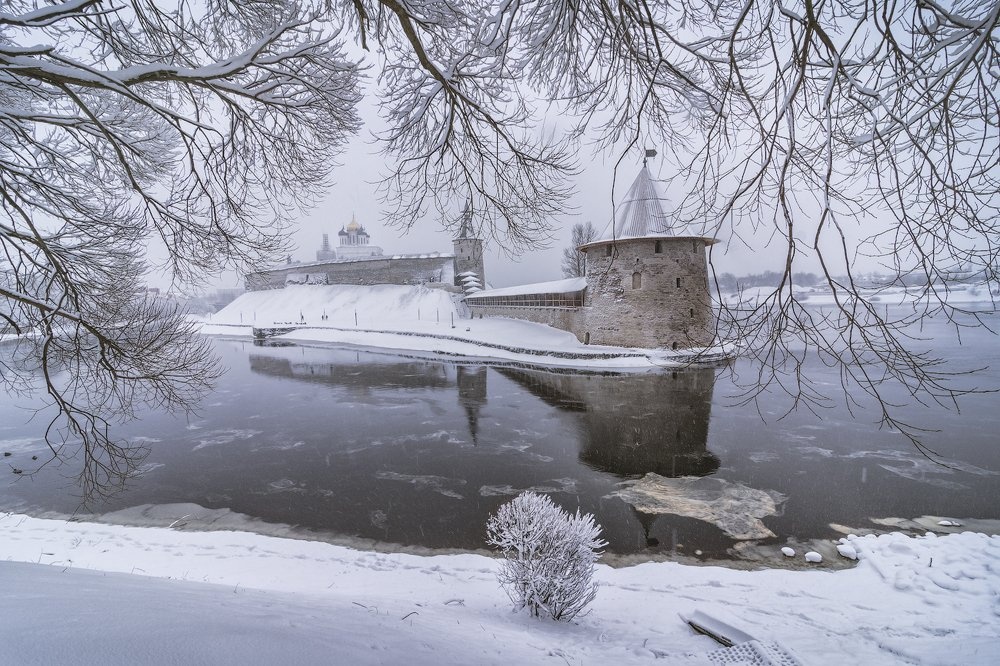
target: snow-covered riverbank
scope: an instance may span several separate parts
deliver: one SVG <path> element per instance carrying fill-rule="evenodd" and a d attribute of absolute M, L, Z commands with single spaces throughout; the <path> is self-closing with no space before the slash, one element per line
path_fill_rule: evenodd
<path fill-rule="evenodd" d="M 0 664 L 328 663 L 349 664 L 623 664 L 642 663 L 703 664 L 720 645 L 692 631 L 678 616 L 698 610 L 732 624 L 761 641 L 777 643 L 804 664 L 994 664 L 1000 656 L 1000 539 L 970 532 L 917 538 L 897 534 L 847 539 L 860 555 L 858 567 L 841 571 L 746 571 L 671 563 L 649 563 L 618 569 L 600 566 L 597 575 L 601 588 L 591 613 L 572 624 L 539 621 L 513 611 L 495 581 L 496 560 L 472 554 L 425 557 L 357 551 L 336 545 L 238 532 L 190 532 L 50 520 L 0 513 L 0 624 Z"/>
<path fill-rule="evenodd" d="M 532 322 L 501 318 L 463 319 L 458 304 L 447 291 L 419 286 L 378 285 L 374 286 L 314 285 L 294 285 L 278 290 L 247 292 L 202 324 L 203 334 L 251 337 L 253 327 L 289 326 L 296 329 L 279 337 L 284 340 L 330 343 L 555 367 L 627 370 L 641 370 L 689 364 L 693 361 L 709 364 L 723 360 L 730 354 L 721 348 L 686 350 L 653 350 L 584 345 L 571 333 Z"/>

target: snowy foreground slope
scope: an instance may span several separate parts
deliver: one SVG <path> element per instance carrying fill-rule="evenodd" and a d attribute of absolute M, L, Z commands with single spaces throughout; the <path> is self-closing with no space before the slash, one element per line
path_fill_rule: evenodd
<path fill-rule="evenodd" d="M 861 555 L 857 568 L 839 571 L 744 571 L 666 563 L 648 563 L 621 569 L 598 567 L 600 590 L 592 612 L 573 624 L 539 621 L 512 611 L 494 579 L 496 560 L 472 554 L 427 557 L 357 551 L 330 544 L 236 532 L 190 532 L 48 520 L 0 513 L 0 664 L 247 664 L 270 663 L 388 664 L 569 664 L 706 663 L 719 645 L 691 630 L 677 615 L 700 610 L 732 624 L 762 641 L 775 641 L 804 664 L 1000 664 L 1000 538 L 971 533 L 910 538 L 901 534 L 846 539 Z"/>
<path fill-rule="evenodd" d="M 726 355 L 722 349 L 675 350 L 651 350 L 585 345 L 569 332 L 533 322 L 502 318 L 462 319 L 460 306 L 448 292 L 423 286 L 380 285 L 370 286 L 332 285 L 293 285 L 280 289 L 245 293 L 214 315 L 202 325 L 201 332 L 210 335 L 251 336 L 253 327 L 295 326 L 296 330 L 279 337 L 286 340 L 334 343 L 425 353 L 566 367 L 646 369 L 690 362 L 693 353 L 701 353 L 701 360 L 712 362 Z"/>

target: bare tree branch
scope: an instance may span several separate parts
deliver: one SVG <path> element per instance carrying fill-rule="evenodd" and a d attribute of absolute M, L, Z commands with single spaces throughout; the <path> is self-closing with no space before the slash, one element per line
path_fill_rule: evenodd
<path fill-rule="evenodd" d="M 187 409 L 207 390 L 220 371 L 207 346 L 174 304 L 145 297 L 145 246 L 156 239 L 166 247 L 169 267 L 178 282 L 196 282 L 227 267 L 247 268 L 269 259 L 285 245 L 283 230 L 299 201 L 325 189 L 330 161 L 358 126 L 359 66 L 344 55 L 338 37 L 320 22 L 320 7 L 278 0 L 213 2 L 202 8 L 181 0 L 172 7 L 148 1 L 69 0 L 50 5 L 28 0 L 13 0 L 0 15 L 0 317 L 21 337 L 14 360 L 0 368 L 3 390 L 40 389 L 24 376 L 35 377 L 60 414 L 47 432 L 54 457 L 65 460 L 78 448 L 85 454 L 81 482 L 86 494 L 109 492 L 133 471 L 143 451 L 112 439 L 111 424 L 134 416 L 139 406 Z"/>

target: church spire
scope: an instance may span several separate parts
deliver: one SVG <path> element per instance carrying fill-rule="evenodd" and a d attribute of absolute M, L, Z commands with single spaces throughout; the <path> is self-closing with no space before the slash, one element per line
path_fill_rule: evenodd
<path fill-rule="evenodd" d="M 472 220 L 471 201 L 467 199 L 464 209 L 462 213 L 461 224 L 457 239 L 464 239 L 473 238 Z"/>

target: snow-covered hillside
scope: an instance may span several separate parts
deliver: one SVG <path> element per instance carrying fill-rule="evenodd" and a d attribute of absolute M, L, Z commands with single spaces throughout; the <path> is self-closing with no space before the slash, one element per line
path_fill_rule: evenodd
<path fill-rule="evenodd" d="M 377 327 L 403 331 L 407 325 L 420 321 L 435 322 L 439 319 L 450 322 L 450 317 L 457 311 L 451 294 L 441 289 L 434 289 L 423 286 L 385 285 L 363 286 L 341 285 L 291 285 L 283 289 L 246 292 L 210 318 L 213 324 L 271 326 L 276 323 L 305 321 L 310 325 L 354 326 L 356 314 L 358 324 L 368 328 Z"/>
<path fill-rule="evenodd" d="M 513 610 L 495 581 L 496 560 L 475 554 L 423 556 L 358 551 L 330 544 L 236 532 L 192 532 L 50 520 L 0 513 L 0 664 L 246 664 L 269 663 L 390 664 L 688 664 L 735 663 L 708 659 L 721 645 L 693 631 L 678 615 L 700 611 L 740 629 L 759 641 L 776 643 L 804 664 L 995 664 L 1000 655 L 1000 538 L 970 532 L 910 538 L 899 533 L 842 540 L 861 558 L 857 567 L 840 571 L 780 570 L 748 571 L 673 563 L 648 563 L 625 568 L 598 567 L 599 593 L 590 613 L 571 624 L 537 620 Z"/>

